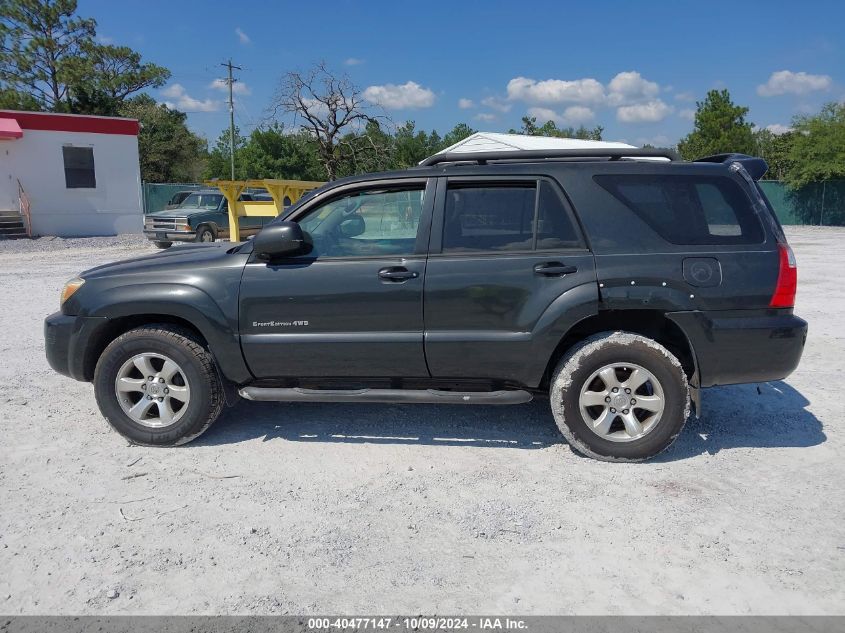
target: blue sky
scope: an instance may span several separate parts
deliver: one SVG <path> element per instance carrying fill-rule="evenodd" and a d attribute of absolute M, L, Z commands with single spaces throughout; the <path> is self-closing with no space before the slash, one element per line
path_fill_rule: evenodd
<path fill-rule="evenodd" d="M 566 125 L 604 125 L 606 139 L 636 143 L 673 144 L 690 130 L 695 101 L 712 88 L 728 88 L 736 102 L 750 107 L 749 119 L 759 126 L 782 130 L 796 114 L 816 112 L 825 101 L 845 101 L 845 2 L 752 2 L 661 1 L 501 2 L 486 1 L 370 2 L 355 1 L 285 2 L 163 0 L 79 0 L 79 14 L 96 18 L 101 40 L 135 47 L 146 59 L 168 67 L 173 75 L 167 86 L 150 94 L 189 112 L 190 127 L 213 141 L 228 124 L 221 63 L 229 57 L 244 70 L 237 72 L 240 93 L 236 99 L 236 123 L 246 132 L 266 120 L 275 88 L 283 71 L 307 68 L 320 59 L 339 72 L 346 72 L 372 101 L 380 103 L 396 123 L 414 119 L 418 128 L 446 132 L 459 121 L 483 131 L 506 131 L 528 113 Z"/>

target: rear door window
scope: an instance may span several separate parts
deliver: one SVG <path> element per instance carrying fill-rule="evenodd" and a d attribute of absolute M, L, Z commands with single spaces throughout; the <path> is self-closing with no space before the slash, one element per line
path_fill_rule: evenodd
<path fill-rule="evenodd" d="M 741 243 L 749 244 L 762 242 L 764 237 L 761 226 L 749 198 L 738 184 L 729 178 L 685 175 L 645 175 L 595 175 L 595 181 L 631 210 L 667 241 L 681 245 L 729 244 Z"/>
<path fill-rule="evenodd" d="M 581 241 L 559 194 L 550 183 L 542 181 L 517 181 L 510 183 L 462 183 L 450 184 L 447 191 L 444 215 L 443 242 L 442 252 L 449 253 L 549 250 L 581 247 Z"/>

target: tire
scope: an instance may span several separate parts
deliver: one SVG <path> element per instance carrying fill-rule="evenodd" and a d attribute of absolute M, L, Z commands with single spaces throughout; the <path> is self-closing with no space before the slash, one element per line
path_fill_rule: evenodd
<path fill-rule="evenodd" d="M 212 356 L 196 339 L 191 331 L 166 324 L 155 324 L 141 327 L 122 334 L 108 345 L 98 360 L 94 377 L 95 396 L 101 412 L 115 430 L 132 443 L 148 446 L 174 446 L 187 443 L 205 432 L 218 417 L 223 407 L 224 393 Z M 123 390 L 118 398 L 118 378 Z M 152 382 L 144 373 L 153 375 Z M 178 371 L 171 374 L 174 365 Z"/>
<path fill-rule="evenodd" d="M 207 225 L 201 225 L 196 232 L 196 236 L 195 241 L 199 243 L 210 243 L 215 241 L 216 237 L 213 229 Z"/>
<path fill-rule="evenodd" d="M 166 249 L 172 246 L 173 242 L 167 241 L 157 241 L 153 243 L 157 248 L 162 249 Z"/>
<path fill-rule="evenodd" d="M 559 362 L 552 376 L 550 387 L 550 404 L 558 427 L 572 448 L 586 456 L 605 461 L 640 461 L 652 458 L 668 448 L 677 438 L 690 414 L 690 393 L 686 375 L 678 359 L 662 345 L 647 337 L 621 331 L 596 334 L 570 349 Z"/>

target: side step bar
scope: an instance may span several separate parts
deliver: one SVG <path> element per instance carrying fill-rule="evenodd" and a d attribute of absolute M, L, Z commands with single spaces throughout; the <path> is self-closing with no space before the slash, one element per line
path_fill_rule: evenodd
<path fill-rule="evenodd" d="M 240 389 L 239 394 L 247 400 L 260 401 L 293 402 L 356 402 L 379 403 L 425 403 L 498 405 L 527 403 L 532 400 L 532 394 L 523 390 L 504 390 L 485 392 L 463 392 L 428 389 L 368 389 L 334 390 L 296 388 L 266 388 L 249 386 Z"/>

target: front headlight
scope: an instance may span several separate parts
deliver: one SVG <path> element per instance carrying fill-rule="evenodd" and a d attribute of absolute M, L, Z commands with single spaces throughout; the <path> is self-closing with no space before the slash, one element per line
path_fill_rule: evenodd
<path fill-rule="evenodd" d="M 84 279 L 78 277 L 70 280 L 65 284 L 60 297 L 60 307 L 85 283 Z"/>

